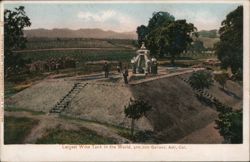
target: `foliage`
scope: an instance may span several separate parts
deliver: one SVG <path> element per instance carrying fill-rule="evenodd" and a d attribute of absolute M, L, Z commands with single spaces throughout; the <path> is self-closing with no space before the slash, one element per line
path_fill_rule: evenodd
<path fill-rule="evenodd" d="M 125 106 L 124 112 L 125 112 L 126 117 L 131 118 L 137 120 L 143 116 L 147 111 L 151 110 L 151 106 L 146 102 L 142 100 L 136 100 L 130 99 L 130 101 L 129 105 Z"/>
<path fill-rule="evenodd" d="M 171 63 L 174 64 L 175 57 L 177 56 L 185 50 L 186 50 L 189 44 L 193 41 L 190 35 L 195 29 L 194 25 L 190 23 L 186 23 L 186 20 L 175 20 L 177 21 L 173 22 L 170 24 L 165 28 L 163 28 L 161 38 L 162 46 L 164 50 L 162 51 L 166 54 L 169 54 L 171 57 Z"/>
<path fill-rule="evenodd" d="M 235 74 L 239 69 L 240 71 L 243 67 L 243 6 L 239 6 L 238 8 L 231 12 L 227 15 L 225 20 L 222 22 L 222 26 L 219 31 L 220 36 L 220 40 L 221 41 L 216 44 L 216 53 L 218 56 L 218 58 L 221 62 L 221 66 L 226 69 L 227 67 L 231 67 L 233 74 Z"/>
<path fill-rule="evenodd" d="M 188 46 L 188 51 L 191 51 L 193 53 L 200 53 L 205 50 L 204 43 L 200 40 L 195 40 L 197 41 L 194 41 L 191 43 L 192 44 Z"/>
<path fill-rule="evenodd" d="M 220 134 L 224 137 L 226 143 L 242 143 L 243 133 L 243 126 L 242 115 L 242 110 L 232 111 L 232 109 L 224 109 L 224 111 L 222 112 L 220 112 L 218 120 L 216 120 L 217 127 L 215 128 L 219 129 Z M 225 111 L 226 110 L 228 111 Z"/>
<path fill-rule="evenodd" d="M 148 34 L 148 28 L 144 25 L 139 26 L 137 28 L 137 32 L 136 30 L 138 37 L 138 43 L 140 47 L 143 41 L 144 43 L 146 39 L 146 35 Z"/>
<path fill-rule="evenodd" d="M 152 17 L 149 21 L 148 26 L 146 26 L 142 25 L 137 28 L 138 40 L 140 44 L 142 40 L 145 41 L 146 45 L 149 49 L 151 52 L 151 54 L 157 57 L 162 57 L 166 55 L 170 55 L 172 64 L 174 64 L 174 59 L 175 61 L 176 56 L 183 52 L 192 41 L 192 33 L 196 31 L 196 29 L 193 24 L 185 22 L 187 21 L 185 20 L 175 20 L 174 16 L 171 15 L 167 12 L 154 12 Z"/>
<path fill-rule="evenodd" d="M 138 120 L 139 119 L 144 115 L 145 115 L 146 112 L 152 109 L 152 108 L 148 103 L 144 101 L 139 99 L 137 100 L 130 99 L 130 101 L 128 105 L 124 107 L 124 110 L 125 116 L 132 119 L 131 126 L 131 134 L 133 137 L 134 125 L 134 120 Z"/>
<path fill-rule="evenodd" d="M 60 128 L 56 128 L 54 129 L 48 130 L 42 137 L 35 142 L 38 144 L 113 144 L 116 142 L 112 140 L 112 139 L 101 136 L 90 130 L 85 128 L 81 128 L 80 130 L 64 130 Z"/>
<path fill-rule="evenodd" d="M 15 8 L 14 12 L 10 10 L 5 10 L 4 13 L 4 63 L 5 73 L 7 69 L 11 69 L 15 70 L 19 67 L 24 65 L 24 63 L 21 57 L 16 53 L 11 52 L 14 50 L 21 49 L 25 48 L 26 38 L 24 37 L 23 30 L 24 28 L 30 26 L 31 24 L 30 20 L 26 14 L 23 6 L 18 7 L 20 8 Z"/>
<path fill-rule="evenodd" d="M 23 143 L 24 138 L 29 134 L 32 128 L 38 124 L 38 120 L 30 119 L 32 118 L 20 117 L 5 117 L 4 120 L 4 143 L 7 144 L 19 144 Z"/>
<path fill-rule="evenodd" d="M 154 12 L 148 23 L 148 27 L 149 31 L 152 31 L 157 28 L 164 26 L 166 26 L 172 22 L 176 20 L 175 19 L 174 16 L 168 13 L 169 12 L 165 12 L 159 11 L 161 12 Z"/>
<path fill-rule="evenodd" d="M 200 89 L 209 88 L 213 83 L 212 76 L 210 72 L 206 71 L 199 71 L 194 73 L 189 77 L 189 79 L 190 83 L 192 87 L 192 88 L 196 89 Z"/>
<path fill-rule="evenodd" d="M 216 74 L 214 77 L 215 81 L 217 81 L 223 88 L 224 90 L 226 82 L 228 79 L 228 74 L 226 73 L 222 73 L 220 74 Z"/>

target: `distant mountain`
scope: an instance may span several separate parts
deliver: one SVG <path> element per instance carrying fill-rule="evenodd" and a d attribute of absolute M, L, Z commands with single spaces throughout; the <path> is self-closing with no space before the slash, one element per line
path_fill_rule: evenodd
<path fill-rule="evenodd" d="M 30 37 L 38 37 L 57 38 L 96 38 L 119 39 L 137 39 L 137 37 L 136 32 L 125 32 L 121 33 L 112 31 L 106 31 L 99 29 L 81 29 L 77 30 L 65 29 L 50 29 L 52 30 L 46 29 L 31 29 L 29 30 L 25 30 L 24 32 L 25 36 Z"/>
<path fill-rule="evenodd" d="M 200 37 L 215 38 L 219 38 L 218 30 L 214 29 L 215 30 L 202 30 L 198 32 Z"/>

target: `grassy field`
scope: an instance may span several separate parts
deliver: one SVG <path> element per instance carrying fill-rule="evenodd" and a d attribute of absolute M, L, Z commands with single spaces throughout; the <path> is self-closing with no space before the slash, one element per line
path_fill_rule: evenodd
<path fill-rule="evenodd" d="M 4 143 L 7 144 L 18 144 L 22 143 L 24 139 L 30 132 L 32 128 L 38 124 L 38 120 L 30 119 L 32 118 L 22 117 L 6 117 L 5 115 L 4 120 Z"/>
<path fill-rule="evenodd" d="M 111 144 L 116 143 L 111 139 L 105 138 L 101 136 L 90 130 L 83 128 L 82 128 L 78 131 L 74 130 L 76 131 L 70 130 L 70 131 L 59 129 L 61 128 L 55 128 L 57 129 L 50 130 L 41 138 L 37 140 L 36 144 Z"/>
<path fill-rule="evenodd" d="M 27 43 L 26 45 L 26 49 L 40 49 L 59 48 L 134 48 L 136 45 L 136 41 L 134 40 L 114 39 L 100 39 L 82 38 L 29 38 Z"/>
<path fill-rule="evenodd" d="M 80 62 L 93 61 L 104 60 L 129 61 L 135 54 L 135 52 L 138 47 L 137 46 L 136 40 L 109 39 L 101 39 L 79 38 L 37 38 L 29 38 L 25 50 L 47 49 L 56 48 L 99 48 L 97 49 L 91 49 L 72 50 L 52 51 L 41 51 L 21 52 L 20 54 L 26 59 L 31 59 L 32 61 L 41 60 L 45 60 L 49 58 L 58 57 L 67 57 L 65 56 L 76 58 Z M 214 54 L 196 53 L 192 54 L 190 53 L 180 54 L 180 59 L 188 58 L 191 59 L 200 59 L 214 57 Z M 202 39 L 206 39 L 208 46 L 213 46 L 210 44 L 213 44 L 219 40 L 212 39 L 207 40 L 207 38 L 200 38 Z M 109 48 L 109 50 L 105 49 Z"/>
<path fill-rule="evenodd" d="M 46 60 L 50 58 L 66 57 L 70 57 L 74 58 L 81 63 L 83 63 L 89 61 L 109 60 L 110 61 L 125 61 L 130 60 L 134 55 L 135 57 L 135 50 L 124 50 L 120 49 L 122 50 L 79 50 L 59 51 L 44 51 L 28 52 L 24 52 L 19 54 L 25 59 L 30 59 L 33 61 L 42 60 Z"/>

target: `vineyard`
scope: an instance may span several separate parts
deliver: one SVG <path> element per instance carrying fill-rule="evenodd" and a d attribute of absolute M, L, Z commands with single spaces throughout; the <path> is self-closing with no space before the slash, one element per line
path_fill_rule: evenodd
<path fill-rule="evenodd" d="M 28 38 L 27 44 L 26 45 L 26 49 L 40 49 L 59 48 L 121 48 L 134 49 L 136 45 L 136 41 L 134 40 L 113 39 L 101 39 L 81 38 Z"/>
<path fill-rule="evenodd" d="M 131 59 L 135 54 L 135 51 L 133 50 L 108 50 L 106 51 L 105 49 L 101 50 L 91 50 L 85 49 L 87 50 L 77 50 L 53 51 L 46 51 L 28 52 L 20 53 L 25 60 L 29 60 L 29 58 L 32 62 L 35 61 L 42 60 L 46 60 L 52 58 L 68 57 L 75 58 L 79 63 L 83 63 L 89 61 L 95 61 L 104 60 L 115 61 L 113 60 L 120 61 L 127 61 Z"/>
<path fill-rule="evenodd" d="M 34 61 L 52 59 L 50 58 L 70 57 L 75 59 L 81 64 L 82 64 L 88 61 L 96 61 L 103 60 L 118 61 L 129 62 L 132 57 L 135 56 L 135 52 L 138 47 L 136 40 L 111 39 L 102 39 L 80 38 L 28 38 L 27 44 L 25 49 L 17 52 L 26 60 Z M 203 59 L 214 58 L 216 57 L 214 53 L 184 53 L 175 59 L 180 60 L 194 60 Z M 170 59 L 167 56 L 165 59 L 166 60 Z"/>

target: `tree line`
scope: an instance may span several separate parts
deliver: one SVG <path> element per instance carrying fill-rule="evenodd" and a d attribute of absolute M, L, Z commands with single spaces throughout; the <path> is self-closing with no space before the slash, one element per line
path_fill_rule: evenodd
<path fill-rule="evenodd" d="M 172 65 L 174 65 L 174 61 L 178 55 L 179 55 L 183 52 L 187 51 L 187 49 L 202 49 L 202 42 L 195 40 L 198 36 L 197 28 L 191 23 L 187 23 L 185 19 L 181 20 L 175 20 L 175 17 L 169 13 L 160 11 L 161 12 L 154 12 L 148 22 L 148 25 L 141 25 L 137 27 L 138 43 L 140 46 L 144 41 L 149 51 L 150 49 L 152 55 L 156 57 L 161 57 L 170 56 Z M 219 30 L 219 36 L 220 40 L 215 46 L 215 52 L 218 58 L 221 62 L 221 68 L 224 69 L 230 68 L 235 76 L 238 80 L 242 80 L 243 74 L 243 10 L 243 6 L 238 6 L 235 10 L 229 13 L 226 17 L 226 19 L 221 22 L 221 26 Z M 192 47 L 190 46 L 192 43 Z"/>

